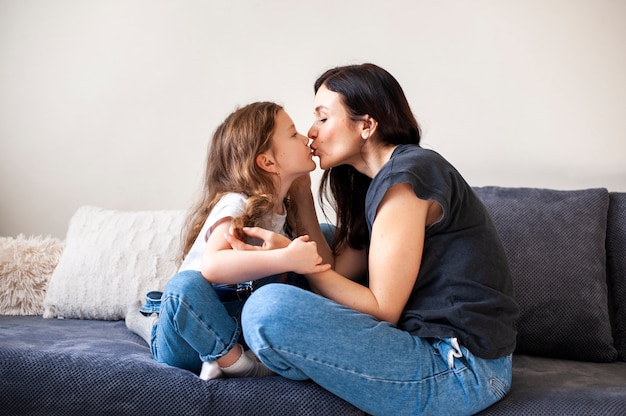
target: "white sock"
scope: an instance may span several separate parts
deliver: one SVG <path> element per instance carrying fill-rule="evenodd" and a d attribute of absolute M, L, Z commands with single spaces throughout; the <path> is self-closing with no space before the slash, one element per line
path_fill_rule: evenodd
<path fill-rule="evenodd" d="M 221 369 L 216 361 L 206 361 L 202 363 L 201 371 L 199 377 L 199 378 L 203 380 L 207 380 L 219 378 L 223 378 L 223 373 Z"/>
<path fill-rule="evenodd" d="M 233 364 L 224 368 L 220 367 L 224 374 L 228 377 L 234 378 L 253 377 L 263 377 L 273 375 L 274 373 L 258 360 L 254 354 L 249 349 L 241 354 L 240 358 Z"/>
<path fill-rule="evenodd" d="M 128 308 L 125 320 L 127 328 L 142 338 L 150 346 L 152 328 L 157 319 L 157 315 L 153 314 L 146 317 L 139 311 L 140 305 L 133 305 Z"/>

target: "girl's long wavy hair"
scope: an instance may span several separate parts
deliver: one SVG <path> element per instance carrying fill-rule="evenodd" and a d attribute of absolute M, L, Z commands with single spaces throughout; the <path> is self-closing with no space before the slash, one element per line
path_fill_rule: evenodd
<path fill-rule="evenodd" d="M 275 130 L 276 115 L 283 107 L 273 102 L 255 102 L 238 109 L 231 113 L 215 131 L 208 147 L 204 179 L 204 183 L 199 200 L 192 206 L 185 221 L 182 232 L 182 247 L 181 260 L 186 256 L 204 224 L 210 212 L 223 195 L 227 193 L 242 193 L 249 197 L 245 215 L 233 219 L 233 228 L 238 229 L 244 226 L 262 226 L 261 220 L 272 213 L 277 193 L 271 174 L 259 168 L 256 163 L 257 155 L 269 150 L 272 144 L 271 138 Z M 288 223 L 292 222 L 295 214 L 287 205 Z M 284 201 L 288 206 L 290 201 Z"/>
<path fill-rule="evenodd" d="M 359 65 L 350 65 L 329 69 L 316 80 L 314 87 L 315 94 L 322 85 L 339 94 L 351 120 L 357 122 L 367 114 L 378 122 L 377 135 L 376 140 L 380 143 L 389 145 L 406 144 L 420 145 L 421 131 L 399 82 L 387 71 L 373 64 L 366 63 Z M 365 211 L 365 196 L 372 180 L 349 165 L 340 165 L 324 171 L 320 185 L 320 202 L 323 207 L 325 199 L 333 207 L 337 215 L 337 225 L 333 241 L 334 251 L 338 252 L 346 245 L 359 250 L 367 246 L 368 238 Z"/>

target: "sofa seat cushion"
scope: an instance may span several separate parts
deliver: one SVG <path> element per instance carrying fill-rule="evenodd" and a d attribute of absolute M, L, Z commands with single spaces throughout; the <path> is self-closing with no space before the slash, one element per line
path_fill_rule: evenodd
<path fill-rule="evenodd" d="M 100 415 L 178 414 L 185 415 L 255 415 L 264 416 L 274 414 L 307 415 L 338 414 L 345 415 L 363 415 L 361 411 L 311 382 L 299 382 L 276 376 L 253 379 L 220 379 L 204 382 L 191 372 L 157 363 L 151 357 L 148 347 L 142 339 L 127 330 L 123 321 L 74 320 L 45 319 L 35 316 L 0 316 L 0 414 L 57 415 L 79 414 Z"/>
<path fill-rule="evenodd" d="M 531 415 L 578 415 L 582 416 L 605 415 L 626 415 L 626 362 L 618 361 L 610 363 L 595 363 L 522 355 L 513 355 L 513 381 L 511 390 L 504 400 L 483 411 L 480 415 L 526 416 Z"/>
<path fill-rule="evenodd" d="M 529 188 L 484 187 L 475 189 L 495 222 L 511 268 L 515 297 L 520 307 L 516 353 L 597 362 L 610 362 L 617 358 L 612 332 L 608 301 L 606 262 L 606 235 L 609 194 L 605 188 L 569 191 Z"/>

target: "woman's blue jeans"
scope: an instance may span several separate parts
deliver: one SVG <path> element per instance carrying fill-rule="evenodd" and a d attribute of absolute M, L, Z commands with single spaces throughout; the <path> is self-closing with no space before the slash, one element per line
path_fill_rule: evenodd
<path fill-rule="evenodd" d="M 358 312 L 313 293 L 285 285 L 269 284 L 255 291 L 244 306 L 241 318 L 245 338 L 249 346 L 265 365 L 278 374 L 294 380 L 310 379 L 371 415 L 453 415 L 474 414 L 503 398 L 510 388 L 512 372 L 511 356 L 490 360 L 477 358 L 452 338 L 419 338 L 390 324 Z"/>

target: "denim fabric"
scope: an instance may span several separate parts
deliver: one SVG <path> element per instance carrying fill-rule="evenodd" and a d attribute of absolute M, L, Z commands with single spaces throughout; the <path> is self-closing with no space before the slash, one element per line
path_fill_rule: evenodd
<path fill-rule="evenodd" d="M 332 247 L 332 243 L 334 232 L 336 227 L 334 225 L 327 223 L 320 223 L 320 227 L 323 235 L 328 245 Z"/>
<path fill-rule="evenodd" d="M 213 361 L 226 354 L 240 338 L 239 316 L 243 302 L 239 300 L 225 303 L 221 302 L 211 284 L 197 271 L 183 271 L 172 277 L 166 286 L 162 297 L 159 318 L 152 330 L 151 345 L 152 355 L 156 361 L 198 373 L 201 369 L 202 361 Z"/>
<path fill-rule="evenodd" d="M 222 302 L 214 288 L 198 271 L 187 270 L 179 273 L 172 277 L 166 286 L 161 299 L 159 318 L 153 327 L 150 344 L 153 357 L 156 361 L 191 371 L 199 374 L 203 361 L 213 361 L 226 354 L 238 341 L 244 348 L 248 348 L 241 334 L 240 315 L 244 300 L 237 300 Z M 255 286 L 260 287 L 268 283 L 281 282 L 307 289 L 309 284 L 304 276 L 293 273 L 282 275 L 273 275 L 255 281 Z"/>
<path fill-rule="evenodd" d="M 241 319 L 245 337 L 250 347 L 263 362 L 276 373 L 295 380 L 310 379 L 371 415 L 415 415 L 473 414 L 500 400 L 510 388 L 512 373 L 510 356 L 492 360 L 478 358 L 457 343 L 455 338 L 437 339 L 421 339 L 388 323 L 380 321 L 307 291 L 285 285 L 270 284 L 254 292 L 244 306 Z"/>
<path fill-rule="evenodd" d="M 160 314 L 160 308 L 161 302 L 162 292 L 158 291 L 151 291 L 146 294 L 146 301 L 140 309 L 141 313 L 147 316 L 151 315 L 153 313 Z"/>

